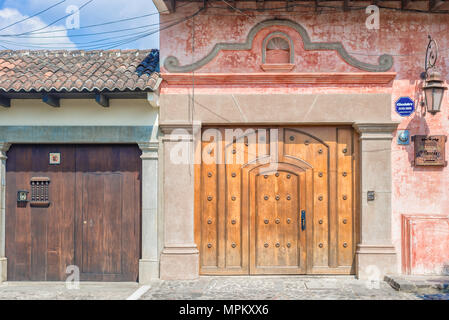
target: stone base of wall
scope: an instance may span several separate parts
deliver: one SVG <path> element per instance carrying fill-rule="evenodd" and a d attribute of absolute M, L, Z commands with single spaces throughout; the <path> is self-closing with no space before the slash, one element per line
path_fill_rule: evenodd
<path fill-rule="evenodd" d="M 397 256 L 395 251 L 395 247 L 391 245 L 367 245 L 359 244 L 357 247 L 356 270 L 358 278 L 362 280 L 382 281 L 386 274 L 396 273 Z"/>
<path fill-rule="evenodd" d="M 145 259 L 140 259 L 139 262 L 139 283 L 142 284 L 146 284 L 150 283 L 151 280 L 158 279 L 159 277 L 159 261 L 155 260 L 156 261 Z"/>
<path fill-rule="evenodd" d="M 0 260 L 0 284 L 5 281 L 7 280 L 7 258 L 1 257 Z"/>
<path fill-rule="evenodd" d="M 165 280 L 189 280 L 198 279 L 199 275 L 199 253 L 197 247 L 194 245 L 189 246 L 165 247 L 161 255 L 160 264 L 160 279 Z"/>

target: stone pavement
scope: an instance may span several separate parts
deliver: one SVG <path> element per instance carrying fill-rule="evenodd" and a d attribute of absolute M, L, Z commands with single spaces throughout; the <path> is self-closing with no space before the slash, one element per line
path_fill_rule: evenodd
<path fill-rule="evenodd" d="M 386 275 L 384 280 L 388 283 L 394 288 L 399 291 L 419 293 L 427 294 L 436 293 L 434 294 L 443 293 L 449 293 L 449 276 L 437 276 L 425 275 L 421 276 L 417 275 Z"/>
<path fill-rule="evenodd" d="M 138 283 L 107 283 L 91 282 L 85 283 L 81 282 L 79 289 L 67 289 L 64 282 L 7 282 L 0 285 L 0 300 L 125 300 L 136 291 L 139 287 Z"/>
<path fill-rule="evenodd" d="M 168 281 L 156 280 L 152 282 L 149 290 L 135 283 L 106 283 L 80 282 L 80 289 L 68 290 L 63 282 L 9 282 L 0 285 L 0 300 L 94 300 L 125 300 L 138 291 L 145 292 L 140 299 L 157 300 L 175 300 L 179 299 L 194 300 L 214 300 L 218 299 L 231 300 L 279 300 L 283 299 L 304 300 L 372 300 L 409 300 L 432 299 L 449 299 L 449 295 L 419 295 L 415 293 L 396 291 L 387 283 L 383 281 L 379 283 L 377 288 L 370 288 L 370 283 L 347 276 L 235 276 L 208 277 L 204 276 L 197 280 L 185 281 Z"/>
<path fill-rule="evenodd" d="M 209 277 L 203 276 L 199 280 L 183 281 L 153 281 L 150 290 L 143 295 L 141 299 L 171 300 L 175 299 L 198 300 L 213 300 L 217 299 L 232 300 L 320 300 L 368 300 L 372 299 L 381 300 L 420 300 L 415 294 L 396 291 L 384 281 L 378 283 L 378 288 L 371 288 L 369 283 L 347 276 L 251 276 L 233 276 Z"/>

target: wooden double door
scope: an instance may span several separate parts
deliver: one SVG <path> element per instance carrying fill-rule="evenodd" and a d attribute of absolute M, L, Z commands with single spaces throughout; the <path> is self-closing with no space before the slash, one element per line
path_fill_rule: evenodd
<path fill-rule="evenodd" d="M 311 127 L 271 127 L 203 128 L 201 143 L 197 147 L 197 163 L 195 171 L 195 239 L 200 251 L 200 274 L 354 274 L 355 247 L 358 240 L 357 195 L 357 158 L 358 150 L 352 127 L 338 127 L 315 126 Z"/>
<path fill-rule="evenodd" d="M 140 254 L 141 178 L 140 149 L 134 145 L 14 145 L 9 149 L 6 170 L 6 248 L 8 279 L 12 281 L 31 280 L 46 281 L 50 280 L 59 281 L 66 280 L 69 274 L 79 273 L 80 280 L 99 281 L 136 281 L 138 276 L 138 262 Z M 28 192 L 26 201 L 20 201 L 18 191 Z"/>

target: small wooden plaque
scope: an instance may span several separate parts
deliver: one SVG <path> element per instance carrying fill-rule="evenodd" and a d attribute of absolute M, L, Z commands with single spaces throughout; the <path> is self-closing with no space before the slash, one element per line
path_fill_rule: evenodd
<path fill-rule="evenodd" d="M 447 136 L 443 135 L 437 135 L 429 136 L 421 135 L 417 135 L 413 137 L 414 143 L 414 166 L 446 166 L 447 162 L 445 159 L 445 144 L 447 140 Z"/>

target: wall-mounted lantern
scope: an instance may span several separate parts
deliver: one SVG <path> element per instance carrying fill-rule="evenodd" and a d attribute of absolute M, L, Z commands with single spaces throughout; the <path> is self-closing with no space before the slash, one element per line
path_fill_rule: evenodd
<path fill-rule="evenodd" d="M 439 72 L 433 71 L 429 74 L 428 70 L 435 67 L 436 62 L 438 57 L 438 47 L 436 41 L 429 36 L 429 42 L 427 46 L 425 64 L 425 71 L 421 75 L 421 79 L 426 81 L 423 89 L 425 96 L 425 100 L 424 102 L 427 108 L 427 111 L 433 115 L 440 111 L 443 98 L 444 92 L 447 88 L 444 83 Z"/>
<path fill-rule="evenodd" d="M 444 92 L 447 88 L 443 83 L 440 73 L 436 72 L 432 72 L 429 76 L 423 89 L 425 94 L 425 102 L 429 113 L 434 114 L 441 111 L 440 110 L 443 98 Z"/>

